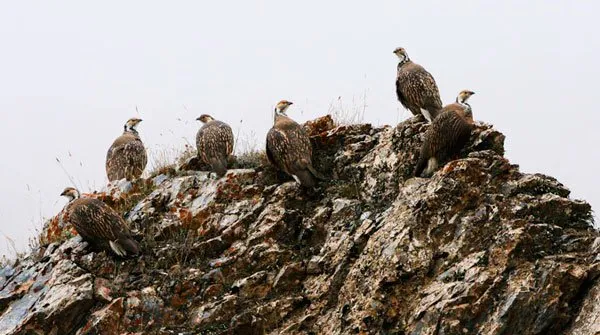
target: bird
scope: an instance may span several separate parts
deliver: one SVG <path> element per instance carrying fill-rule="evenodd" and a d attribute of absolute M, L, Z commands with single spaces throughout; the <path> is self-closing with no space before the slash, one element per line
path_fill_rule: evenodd
<path fill-rule="evenodd" d="M 474 121 L 471 107 L 466 102 L 474 92 L 465 90 L 460 92 L 455 103 L 445 106 L 443 111 L 439 116 L 434 119 L 430 127 L 426 130 L 418 161 L 414 172 L 414 176 L 419 177 L 423 175 L 427 177 L 431 176 L 441 163 L 459 153 L 469 139 L 471 132 L 474 127 Z"/>
<path fill-rule="evenodd" d="M 138 118 L 131 118 L 125 124 L 123 134 L 116 139 L 108 150 L 106 158 L 106 172 L 109 181 L 119 180 L 125 178 L 130 182 L 140 177 L 146 166 L 147 162 L 147 155 L 146 150 L 140 138 L 136 128 L 142 120 Z"/>
<path fill-rule="evenodd" d="M 308 136 L 303 127 L 287 116 L 286 111 L 293 103 L 286 100 L 282 100 L 275 106 L 274 125 L 268 132 L 266 140 L 266 150 L 269 161 L 278 169 L 293 177 L 299 183 L 304 187 L 308 188 L 312 188 L 316 186 L 316 179 L 322 179 L 322 176 L 314 168 L 312 164 L 312 146 Z"/>
<path fill-rule="evenodd" d="M 411 61 L 405 49 L 401 47 L 394 49 L 394 53 L 400 59 L 397 68 L 396 91 L 398 99 L 405 108 L 410 110 L 414 116 L 423 115 L 430 123 L 441 112 L 442 106 L 439 91 L 433 76 L 420 65 Z"/>
<path fill-rule="evenodd" d="M 449 104 L 445 106 L 442 110 L 442 112 L 449 111 L 449 110 L 456 111 L 464 110 L 465 111 L 470 111 L 472 112 L 471 106 L 467 103 L 467 101 L 471 96 L 475 94 L 475 92 L 468 90 L 462 90 L 458 95 L 456 98 L 455 103 Z"/>
<path fill-rule="evenodd" d="M 122 257 L 135 255 L 139 255 L 140 251 L 140 247 L 137 241 L 133 239 L 131 233 L 122 217 L 102 201 L 92 198 L 81 198 L 78 190 L 72 187 L 68 187 L 60 194 L 70 199 L 63 212 L 65 221 L 70 222 L 82 238 L 93 246 L 105 250 L 111 250 L 117 255 Z"/>
<path fill-rule="evenodd" d="M 202 121 L 203 125 L 197 133 L 196 142 L 198 156 L 202 162 L 211 166 L 212 170 L 220 177 L 224 176 L 227 172 L 228 158 L 233 152 L 234 138 L 231 127 L 227 124 L 221 121 L 215 120 L 211 115 L 203 114 L 195 120 Z"/>

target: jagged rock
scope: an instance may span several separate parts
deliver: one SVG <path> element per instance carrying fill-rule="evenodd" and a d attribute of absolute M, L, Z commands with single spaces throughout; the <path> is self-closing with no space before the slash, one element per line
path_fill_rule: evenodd
<path fill-rule="evenodd" d="M 133 291 L 128 293 L 125 301 L 126 305 L 126 309 L 123 317 L 125 325 L 131 327 L 141 327 L 145 329 L 151 328 L 156 323 L 160 325 L 168 314 L 164 313 L 164 303 L 157 293 L 154 287 L 147 287 L 139 291 Z"/>
<path fill-rule="evenodd" d="M 242 298 L 246 299 L 259 298 L 263 298 L 268 294 L 272 287 L 272 279 L 270 275 L 265 271 L 262 271 L 255 273 L 248 277 L 241 279 L 237 281 L 233 284 L 231 289 L 233 293 L 238 294 Z"/>
<path fill-rule="evenodd" d="M 79 322 L 84 319 L 86 314 L 93 304 L 92 274 L 87 273 L 70 260 L 61 260 L 53 267 L 46 263 L 41 270 L 35 266 L 24 269 L 4 288 L 3 292 L 12 285 L 16 291 L 26 293 L 21 299 L 13 301 L 4 312 L 0 321 L 0 332 L 7 334 L 12 333 L 17 334 L 26 332 L 47 334 L 52 333 L 68 334 L 75 331 Z"/>
<path fill-rule="evenodd" d="M 121 212 L 137 233 L 143 252 L 139 258 L 123 259 L 91 249 L 63 223 L 60 213 L 44 229 L 42 250 L 0 271 L 0 333 L 89 334 L 175 334 L 255 334 L 545 334 L 576 335 L 599 334 L 600 293 L 600 234 L 592 225 L 591 207 L 586 202 L 569 198 L 570 191 L 556 179 L 540 174 L 524 174 L 504 157 L 504 136 L 489 125 L 478 123 L 469 144 L 457 158 L 445 164 L 430 179 L 411 177 L 427 124 L 410 119 L 394 127 L 374 127 L 368 124 L 335 127 L 328 117 L 307 124 L 314 150 L 314 166 L 328 178 L 315 190 L 302 189 L 296 182 L 281 177 L 256 154 L 249 165 L 239 160 L 230 171 L 221 179 L 192 165 L 128 185 L 114 186 L 88 196 L 98 197 Z"/>
<path fill-rule="evenodd" d="M 79 335 L 90 334 L 104 334 L 109 335 L 118 333 L 120 328 L 120 321 L 124 311 L 124 298 L 120 298 L 116 299 L 106 307 L 93 313 L 85 326 L 79 329 L 76 334 Z"/>
<path fill-rule="evenodd" d="M 112 295 L 114 291 L 113 285 L 106 279 L 98 277 L 94 281 L 94 298 L 105 303 L 111 302 L 113 299 Z"/>

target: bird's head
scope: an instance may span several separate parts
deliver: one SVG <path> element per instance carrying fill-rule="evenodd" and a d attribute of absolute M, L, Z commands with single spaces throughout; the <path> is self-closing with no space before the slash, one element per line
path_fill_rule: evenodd
<path fill-rule="evenodd" d="M 142 120 L 143 119 L 136 118 L 132 118 L 128 120 L 124 126 L 124 130 L 127 131 L 133 132 L 137 132 L 136 128 Z"/>
<path fill-rule="evenodd" d="M 462 90 L 458 95 L 456 99 L 456 102 L 459 103 L 466 103 L 467 101 L 475 92 L 468 90 Z"/>
<path fill-rule="evenodd" d="M 287 116 L 286 113 L 287 108 L 294 103 L 291 102 L 286 100 L 282 100 L 278 102 L 275 108 L 275 114 L 278 115 L 283 115 Z"/>
<path fill-rule="evenodd" d="M 61 196 L 64 196 L 68 198 L 70 200 L 68 201 L 72 201 L 79 198 L 80 196 L 80 194 L 78 190 L 72 187 L 66 187 L 61 194 Z"/>
<path fill-rule="evenodd" d="M 401 63 L 403 63 L 410 60 L 407 53 L 405 49 L 401 47 L 398 47 L 393 51 L 395 55 L 399 58 L 400 62 Z"/>
<path fill-rule="evenodd" d="M 207 114 L 202 114 L 201 116 L 196 119 L 196 120 L 200 121 L 205 124 L 209 122 L 214 120 L 215 119 L 211 116 Z"/>

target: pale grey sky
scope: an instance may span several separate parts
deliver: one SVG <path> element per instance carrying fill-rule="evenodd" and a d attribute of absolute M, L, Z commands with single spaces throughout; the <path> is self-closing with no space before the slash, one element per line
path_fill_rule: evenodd
<path fill-rule="evenodd" d="M 4 192 L 0 192 L 0 232 L 14 239 L 19 248 L 23 248 L 43 219 L 57 213 L 66 201 L 58 196 L 64 187 L 72 183 L 55 159 L 60 157 L 66 170 L 83 190 L 100 189 L 106 182 L 104 163 L 106 151 L 128 117 L 139 116 L 145 120 L 138 129 L 152 156 L 193 142 L 198 125 L 194 118 L 208 112 L 250 137 L 253 132 L 260 147 L 270 124 L 273 103 L 284 98 L 295 102 L 289 113 L 300 122 L 327 113 L 329 105 L 340 96 L 346 105 L 361 104 L 365 95 L 368 107 L 363 121 L 378 124 L 395 124 L 411 115 L 396 100 L 394 83 L 397 60 L 391 51 L 402 45 L 414 61 L 426 67 L 435 77 L 445 103 L 451 102 L 462 88 L 477 92 L 471 101 L 476 119 L 493 124 L 506 135 L 506 156 L 526 172 L 539 172 L 555 176 L 572 190 L 572 197 L 586 199 L 595 207 L 600 206 L 596 173 L 600 159 L 598 150 L 600 117 L 596 105 L 600 24 L 597 19 L 600 5 L 597 1 L 324 1 L 162 1 L 105 1 L 93 3 L 77 1 L 4 1 L 0 15 L 0 98 L 2 158 L 0 169 Z M 5 253 L 7 243 L 0 236 L 0 252 Z"/>

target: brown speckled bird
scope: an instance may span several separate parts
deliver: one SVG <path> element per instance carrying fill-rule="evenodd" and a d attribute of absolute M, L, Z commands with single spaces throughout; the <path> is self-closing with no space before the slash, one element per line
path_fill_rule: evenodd
<path fill-rule="evenodd" d="M 128 120 L 124 126 L 124 133 L 116 139 L 108 150 L 106 158 L 106 170 L 109 181 L 119 180 L 125 178 L 130 181 L 132 181 L 140 177 L 147 163 L 147 156 L 145 148 L 136 129 L 137 125 L 143 120 L 137 118 L 133 118 Z"/>
<path fill-rule="evenodd" d="M 439 166 L 439 165 L 460 152 L 469 139 L 474 123 L 471 107 L 465 102 L 474 92 L 464 90 L 460 93 L 457 99 L 457 102 L 446 106 L 441 114 L 433 120 L 431 125 L 424 134 L 424 141 L 421 148 L 420 156 L 413 174 L 418 177 L 423 176 L 428 177 L 432 175 Z"/>
<path fill-rule="evenodd" d="M 97 199 L 89 198 L 81 198 L 79 191 L 71 187 L 66 187 L 61 195 L 67 197 L 69 201 L 64 210 L 64 217 L 66 221 L 70 222 L 82 238 L 96 248 L 100 248 L 106 250 L 111 250 L 117 255 L 122 257 L 140 254 L 140 248 L 137 242 L 133 239 L 125 221 L 111 208 L 103 202 Z"/>
<path fill-rule="evenodd" d="M 267 134 L 266 144 L 266 148 L 268 159 L 275 167 L 291 176 L 304 187 L 313 188 L 316 184 L 316 178 L 321 177 L 312 165 L 312 146 L 308 136 L 303 127 L 287 116 L 285 111 L 293 103 L 282 99 L 276 106 L 275 111 L 274 124 Z"/>
<path fill-rule="evenodd" d="M 212 170 L 220 177 L 224 176 L 227 172 L 228 158 L 232 154 L 234 143 L 234 137 L 231 127 L 226 123 L 216 120 L 209 115 L 203 113 L 197 120 L 201 121 L 203 125 L 198 132 L 196 137 L 196 141 L 198 156 L 202 162 L 211 166 Z"/>
<path fill-rule="evenodd" d="M 422 115 L 430 122 L 438 116 L 442 108 L 442 103 L 437 85 L 432 75 L 421 66 L 412 62 L 404 48 L 398 48 L 393 51 L 399 59 L 397 68 L 396 91 L 398 99 L 405 108 L 411 111 L 413 115 L 417 116 Z"/>

